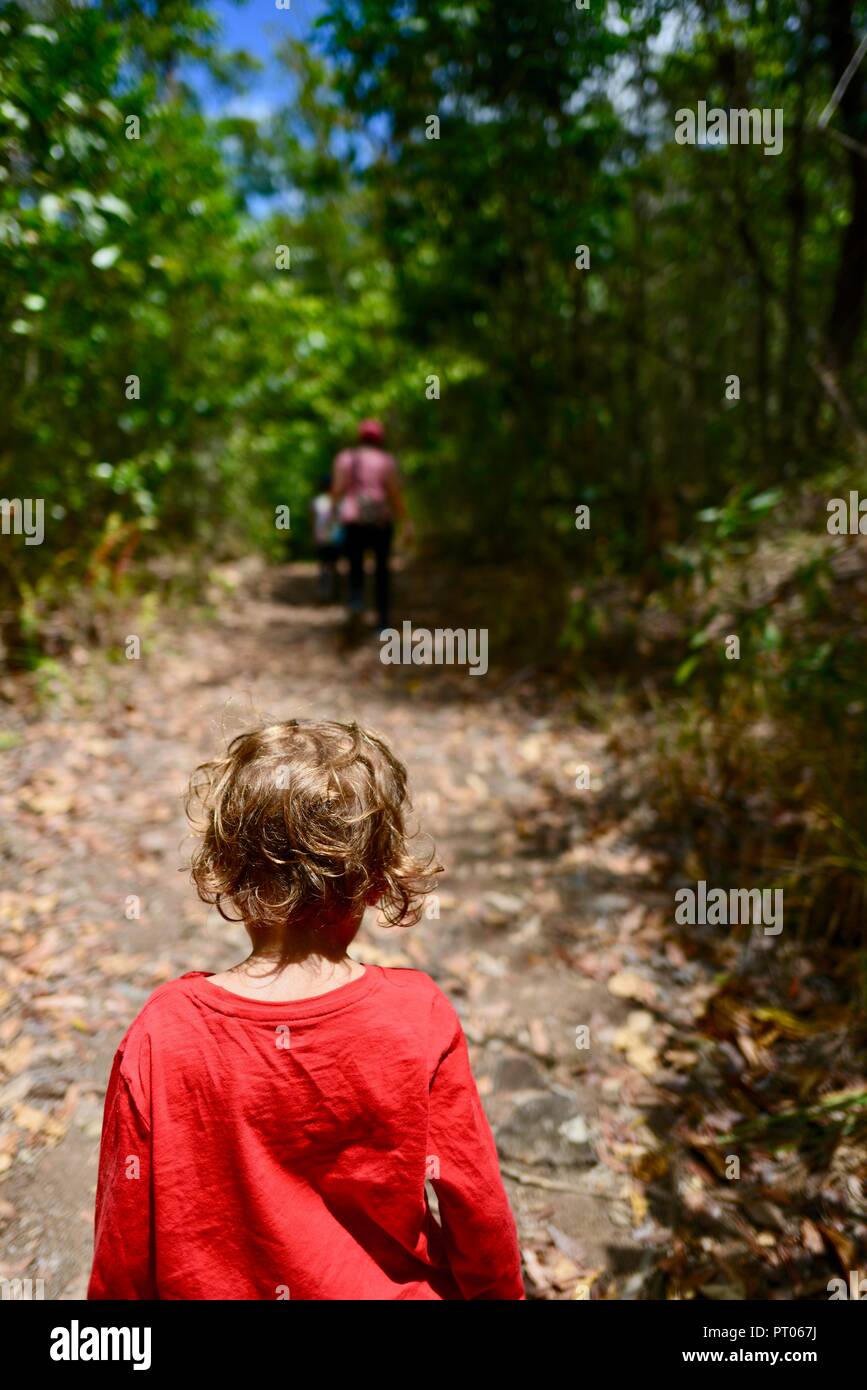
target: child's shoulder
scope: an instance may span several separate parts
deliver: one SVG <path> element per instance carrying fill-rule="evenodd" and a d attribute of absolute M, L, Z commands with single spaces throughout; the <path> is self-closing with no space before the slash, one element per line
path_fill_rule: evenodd
<path fill-rule="evenodd" d="M 451 1030 L 460 1023 L 455 1009 L 448 997 L 430 976 L 423 971 L 407 967 L 380 967 L 385 985 L 400 994 L 399 1002 L 401 1009 L 422 1011 L 441 1026 Z"/>
<path fill-rule="evenodd" d="M 167 981 L 155 989 L 144 1003 L 138 1017 L 142 1018 L 148 1013 L 166 1007 L 170 1007 L 182 999 L 188 998 L 191 992 L 191 983 L 203 977 L 208 972 L 196 971 L 191 971 Z"/>
<path fill-rule="evenodd" d="M 166 982 L 156 988 L 148 997 L 128 1029 L 121 1043 L 121 1050 L 125 1050 L 141 1040 L 168 1015 L 175 1013 L 188 999 L 191 992 L 190 985 L 202 972 L 191 972 Z"/>
<path fill-rule="evenodd" d="M 115 1058 L 115 1066 L 141 1112 L 147 1113 L 147 1098 L 153 1054 L 153 1043 L 155 1036 L 164 1034 L 167 1019 L 174 1015 L 178 1018 L 183 1011 L 177 1007 L 189 994 L 191 974 L 164 983 L 151 993 L 119 1043 Z"/>
<path fill-rule="evenodd" d="M 385 982 L 391 987 L 402 990 L 423 999 L 430 999 L 437 997 L 445 999 L 446 997 L 430 975 L 421 970 L 411 967 L 379 966 L 378 968 Z"/>

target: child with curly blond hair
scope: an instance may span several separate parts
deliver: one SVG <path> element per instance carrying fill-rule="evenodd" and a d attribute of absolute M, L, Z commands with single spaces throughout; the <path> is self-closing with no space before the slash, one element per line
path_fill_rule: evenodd
<path fill-rule="evenodd" d="M 115 1057 L 106 1097 L 97 1192 L 94 1261 L 89 1299 L 518 1300 L 524 1297 L 515 1227 L 499 1172 L 495 1146 L 470 1069 L 466 1042 L 455 1009 L 422 971 L 361 965 L 346 954 L 368 906 L 376 905 L 391 925 L 414 924 L 439 867 L 412 854 L 408 840 L 406 770 L 382 739 L 352 724 L 292 720 L 243 734 L 232 741 L 224 757 L 199 768 L 191 781 L 187 809 L 200 836 L 191 871 L 201 898 L 246 927 L 253 949 L 244 961 L 220 973 L 190 972 L 156 990 L 126 1034 Z M 437 1195 L 438 1216 L 427 1200 L 426 1181 Z"/>

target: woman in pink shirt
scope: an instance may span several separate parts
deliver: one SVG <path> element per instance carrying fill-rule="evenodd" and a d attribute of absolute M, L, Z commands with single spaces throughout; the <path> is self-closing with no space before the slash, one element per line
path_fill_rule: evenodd
<path fill-rule="evenodd" d="M 376 420 L 363 420 L 359 426 L 357 447 L 341 451 L 334 460 L 332 490 L 346 534 L 345 549 L 350 566 L 348 607 L 351 620 L 358 617 L 364 609 L 364 557 L 369 549 L 375 559 L 375 594 L 380 630 L 389 627 L 389 563 L 395 520 L 406 521 L 406 512 L 394 457 L 384 450 L 384 433 L 382 425 Z"/>

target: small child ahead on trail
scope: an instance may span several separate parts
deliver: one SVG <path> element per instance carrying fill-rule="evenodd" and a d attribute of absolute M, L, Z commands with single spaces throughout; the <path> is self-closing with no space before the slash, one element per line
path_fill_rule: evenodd
<path fill-rule="evenodd" d="M 253 947 L 246 960 L 218 974 L 193 971 L 157 989 L 123 1039 L 111 1069 L 102 1134 L 90 1299 L 517 1300 L 524 1298 L 515 1225 L 500 1178 L 495 1145 L 472 1077 L 464 1035 L 453 1006 L 428 976 L 417 970 L 363 966 L 346 955 L 368 905 L 377 904 L 390 925 L 415 923 L 437 868 L 411 854 L 405 827 L 407 772 L 383 740 L 353 724 L 288 721 L 235 737 L 224 757 L 197 769 L 187 805 L 202 838 L 192 863 L 199 896 L 243 921 Z M 427 1202 L 426 1178 L 438 1197 L 439 1222 Z"/>
<path fill-rule="evenodd" d="M 331 495 L 330 476 L 322 480 L 311 502 L 313 538 L 319 567 L 317 588 L 318 598 L 323 602 L 332 602 L 337 598 L 338 584 L 337 566 L 345 541 L 345 531 L 338 518 L 336 505 Z"/>

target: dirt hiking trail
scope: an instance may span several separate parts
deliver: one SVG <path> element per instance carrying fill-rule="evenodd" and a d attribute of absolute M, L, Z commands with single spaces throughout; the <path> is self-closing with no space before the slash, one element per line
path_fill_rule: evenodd
<path fill-rule="evenodd" d="M 82 1298 L 89 1270 L 93 1195 L 104 1089 L 115 1047 L 152 989 L 189 969 L 221 969 L 245 955 L 244 934 L 198 901 L 189 881 L 182 796 L 189 773 L 231 734 L 260 718 L 323 717 L 358 721 L 386 735 L 409 767 L 414 808 L 446 867 L 428 916 L 410 930 L 380 928 L 370 913 L 352 952 L 362 961 L 424 969 L 448 992 L 462 1018 L 520 1232 L 528 1296 L 551 1299 L 660 1296 L 658 1265 L 671 1247 L 664 1200 L 649 1201 L 646 1186 L 666 1172 L 660 1148 L 660 1099 L 652 1081 L 666 1049 L 677 1052 L 677 1019 L 663 1019 L 653 1001 L 685 962 L 667 953 L 653 924 L 660 904 L 647 861 L 619 826 L 591 827 L 585 809 L 608 764 L 601 735 L 576 724 L 568 706 L 492 663 L 484 678 L 458 668 L 383 666 L 375 633 L 349 652 L 339 643 L 341 610 L 315 606 L 311 568 L 292 564 L 228 591 L 203 616 L 161 618 L 134 661 L 75 651 L 55 676 L 51 700 L 17 697 L 5 719 L 2 851 L 6 872 L 0 903 L 4 973 L 0 987 L 0 1101 L 9 1119 L 0 1139 L 0 1276 L 44 1279 L 46 1298 Z M 416 579 L 413 600 L 394 616 L 429 621 L 430 588 Z M 575 789 L 576 767 L 590 768 L 591 790 Z"/>

